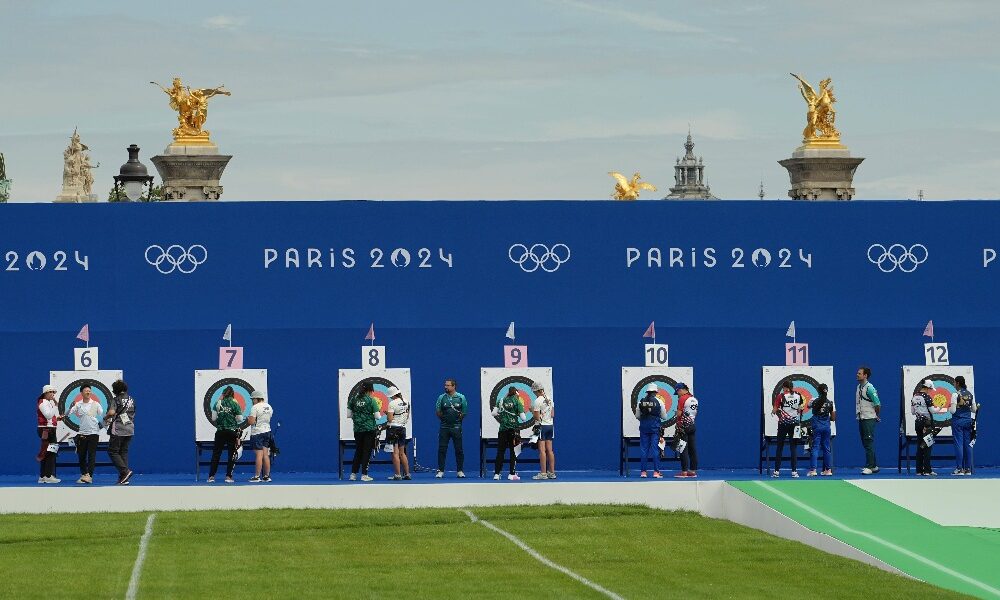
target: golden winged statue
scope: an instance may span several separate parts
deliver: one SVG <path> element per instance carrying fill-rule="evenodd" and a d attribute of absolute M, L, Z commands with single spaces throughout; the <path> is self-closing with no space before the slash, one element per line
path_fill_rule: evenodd
<path fill-rule="evenodd" d="M 656 187 L 649 183 L 640 181 L 641 177 L 640 173 L 636 172 L 630 181 L 620 173 L 612 171 L 608 173 L 616 180 L 615 190 L 611 198 L 618 200 L 638 200 L 640 190 L 656 191 Z"/>
<path fill-rule="evenodd" d="M 793 73 L 789 73 L 799 82 L 798 87 L 801 94 L 807 105 L 807 124 L 803 131 L 803 144 L 808 145 L 840 145 L 840 134 L 835 125 L 836 112 L 833 105 L 836 101 L 830 77 L 820 81 L 818 92 L 806 81 L 800 76 Z"/>
<path fill-rule="evenodd" d="M 183 85 L 180 78 L 174 77 L 171 88 L 166 88 L 155 82 L 149 82 L 156 85 L 168 95 L 170 108 L 178 112 L 178 127 L 173 130 L 174 143 L 178 145 L 211 145 L 209 138 L 210 132 L 203 129 L 208 114 L 208 100 L 217 95 L 231 96 L 230 92 L 224 89 L 225 85 L 214 88 L 194 89 Z"/>

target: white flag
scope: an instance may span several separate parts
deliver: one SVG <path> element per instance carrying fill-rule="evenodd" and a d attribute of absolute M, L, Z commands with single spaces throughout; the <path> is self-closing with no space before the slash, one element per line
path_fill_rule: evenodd
<path fill-rule="evenodd" d="M 786 337 L 790 337 L 794 339 L 796 336 L 796 332 L 795 323 L 793 319 L 790 324 L 786 332 Z"/>
<path fill-rule="evenodd" d="M 222 338 L 225 342 L 226 341 L 232 342 L 232 324 L 228 324 L 226 329 Z"/>
<path fill-rule="evenodd" d="M 515 338 L 514 326 L 514 322 L 511 322 L 508 328 L 506 333 L 506 337 L 513 341 Z"/>

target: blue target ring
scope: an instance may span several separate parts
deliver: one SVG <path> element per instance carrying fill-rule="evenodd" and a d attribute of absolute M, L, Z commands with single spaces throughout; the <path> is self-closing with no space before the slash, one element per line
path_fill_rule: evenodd
<path fill-rule="evenodd" d="M 72 382 L 65 387 L 60 395 L 58 403 L 60 414 L 67 415 L 63 422 L 66 426 L 75 432 L 79 432 L 79 419 L 76 415 L 68 414 L 75 404 L 82 400 L 82 387 L 87 386 L 91 387 L 93 398 L 100 403 L 106 415 L 111 400 L 113 396 L 110 390 L 102 383 L 94 379 L 84 378 Z"/>

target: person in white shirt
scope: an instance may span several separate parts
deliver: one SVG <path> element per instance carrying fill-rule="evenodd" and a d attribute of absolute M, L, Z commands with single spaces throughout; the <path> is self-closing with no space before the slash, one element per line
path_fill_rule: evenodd
<path fill-rule="evenodd" d="M 534 416 L 539 425 L 538 452 L 539 450 L 540 472 L 532 478 L 538 480 L 549 479 L 556 479 L 555 466 L 555 459 L 553 450 L 554 428 L 554 402 L 545 395 L 544 389 L 540 382 L 533 382 L 531 388 L 536 397 L 532 406 Z"/>
<path fill-rule="evenodd" d="M 394 475 L 390 476 L 388 480 L 407 480 L 411 479 L 406 449 L 407 445 L 407 433 L 406 426 L 409 420 L 411 411 L 409 403 L 405 400 L 397 387 L 391 385 L 387 392 L 390 399 L 387 413 L 388 423 L 388 428 L 386 436 L 386 443 L 392 445 L 393 449 L 392 459 L 394 471 Z"/>
<path fill-rule="evenodd" d="M 40 463 L 40 471 L 38 483 L 47 484 L 58 484 L 61 480 L 55 477 L 55 464 L 58 451 L 57 428 L 58 421 L 62 419 L 59 413 L 57 404 L 55 400 L 57 389 L 50 385 L 44 385 L 41 396 L 37 399 L 37 429 L 40 442 L 40 450 L 36 458 Z"/>
<path fill-rule="evenodd" d="M 256 390 L 250 394 L 253 404 L 247 420 L 250 426 L 250 440 L 251 446 L 255 453 L 255 475 L 248 481 L 253 482 L 270 482 L 270 463 L 271 429 L 270 422 L 273 415 L 273 411 L 262 391 Z"/>
<path fill-rule="evenodd" d="M 85 384 L 80 388 L 81 398 L 72 408 L 70 413 L 78 419 L 78 432 L 75 438 L 81 474 L 78 484 L 93 484 L 93 471 L 94 471 L 99 434 L 103 420 L 104 409 L 98 400 L 93 396 L 91 386 Z"/>

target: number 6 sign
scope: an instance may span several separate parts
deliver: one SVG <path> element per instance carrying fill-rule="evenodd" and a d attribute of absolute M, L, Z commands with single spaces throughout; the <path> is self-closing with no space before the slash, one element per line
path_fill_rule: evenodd
<path fill-rule="evenodd" d="M 504 368 L 528 368 L 528 362 L 527 346 L 504 345 Z"/>
<path fill-rule="evenodd" d="M 99 355 L 99 351 L 98 347 L 88 347 L 84 348 L 74 348 L 74 370 L 79 371 L 95 371 L 99 370 L 98 363 Z"/>

